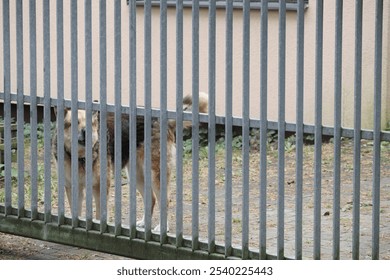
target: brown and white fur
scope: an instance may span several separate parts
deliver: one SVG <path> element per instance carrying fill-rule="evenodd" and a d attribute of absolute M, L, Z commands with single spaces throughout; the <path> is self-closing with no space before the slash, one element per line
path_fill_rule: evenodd
<path fill-rule="evenodd" d="M 78 216 L 80 216 L 84 198 L 84 191 L 86 187 L 86 121 L 86 114 L 84 110 L 78 110 L 77 113 L 78 126 L 77 131 L 77 136 L 78 144 L 77 146 L 78 152 L 77 156 L 78 160 Z M 59 169 L 64 175 L 65 179 L 65 190 L 69 204 L 72 206 L 72 169 L 71 165 L 72 159 L 72 113 L 70 109 L 65 108 L 64 113 L 64 166 Z M 92 178 L 93 182 L 92 189 L 96 207 L 96 219 L 100 219 L 100 165 L 99 142 L 99 113 L 95 111 L 92 116 L 92 170 L 93 174 Z M 108 195 L 109 187 L 111 184 L 111 176 L 112 162 L 111 153 L 107 153 L 107 180 L 105 189 Z M 58 145 L 57 138 L 58 132 L 56 127 L 55 133 L 52 139 L 52 150 L 58 171 Z"/>
<path fill-rule="evenodd" d="M 154 121 L 152 125 L 151 138 L 151 175 L 153 192 L 152 193 L 152 216 L 153 214 L 153 210 L 156 203 L 160 203 L 160 127 L 158 122 Z M 167 163 L 166 168 L 166 179 L 169 184 L 172 171 L 175 165 L 175 157 L 176 153 L 175 136 L 176 120 L 170 120 L 168 124 L 167 139 L 167 155 L 166 159 Z M 141 194 L 144 200 L 145 199 L 144 192 L 144 148 L 143 141 L 137 141 L 137 158 L 136 162 L 137 170 L 137 189 Z M 207 113 L 208 109 L 208 95 L 203 92 L 199 92 L 199 113 Z M 192 111 L 192 96 L 188 95 L 183 98 L 183 111 Z M 136 223 L 138 227 L 144 227 L 145 223 L 145 214 L 142 219 Z M 184 121 L 183 124 L 184 129 L 191 127 L 192 125 L 191 121 Z M 160 231 L 160 224 L 153 229 L 156 231 Z M 143 137 L 144 130 L 140 128 L 141 137 Z M 167 210 L 168 208 L 169 200 L 167 197 Z M 138 135 L 138 130 L 139 126 L 137 124 L 137 137 Z M 168 221 L 167 229 L 169 230 L 169 223 Z M 169 196 L 169 191 L 167 191 L 167 195 Z M 126 169 L 128 173 L 128 168 L 126 168 Z"/>
<path fill-rule="evenodd" d="M 129 143 L 130 139 L 129 128 L 129 115 L 122 115 L 122 167 L 126 172 L 128 180 L 136 180 L 137 189 L 141 194 L 144 200 L 144 119 L 141 115 L 137 117 L 136 140 L 137 149 L 136 158 L 136 170 L 137 178 L 129 178 Z M 152 121 L 151 134 L 151 173 L 152 187 L 152 215 L 156 201 L 160 203 L 160 126 L 157 119 Z M 100 193 L 101 189 L 100 182 L 99 134 L 99 112 L 93 112 L 92 121 L 92 141 L 93 161 L 92 165 L 93 177 L 93 195 L 96 206 L 96 218 L 100 219 Z M 78 203 L 79 215 L 81 211 L 84 198 L 85 180 L 85 146 L 86 114 L 84 110 L 78 110 L 78 151 L 79 165 L 78 169 L 79 177 L 78 183 L 79 187 Z M 71 204 L 71 182 L 72 178 L 71 173 L 71 114 L 71 110 L 65 109 L 64 116 L 64 161 L 65 187 L 68 200 Z M 115 133 L 114 128 L 114 113 L 107 113 L 107 183 L 104 188 L 108 194 L 109 189 L 114 172 L 115 152 L 114 137 Z M 167 154 L 166 177 L 169 184 L 172 171 L 175 165 L 175 156 L 176 152 L 175 143 L 175 130 L 176 124 L 175 120 L 169 120 L 167 135 Z M 199 94 L 199 112 L 203 113 L 207 113 L 208 107 L 208 94 L 201 92 Z M 183 111 L 192 111 L 192 97 L 188 95 L 183 100 Z M 57 163 L 57 138 L 54 134 L 53 141 L 53 153 Z M 189 121 L 183 121 L 183 127 L 188 128 L 193 124 Z M 138 227 L 144 227 L 144 218 L 136 223 Z M 161 225 L 157 225 L 154 230 L 159 231 Z M 167 204 L 169 203 L 169 199 L 167 199 Z"/>

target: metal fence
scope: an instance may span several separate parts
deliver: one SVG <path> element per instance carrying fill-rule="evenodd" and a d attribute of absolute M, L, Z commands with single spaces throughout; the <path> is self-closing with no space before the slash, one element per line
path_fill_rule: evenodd
<path fill-rule="evenodd" d="M 179 258 L 215 259 L 234 258 L 250 259 L 321 258 L 389 258 L 388 209 L 389 183 L 384 175 L 389 167 L 387 160 L 390 133 L 381 130 L 383 1 L 375 1 L 375 76 L 374 129 L 361 130 L 362 10 L 363 1 L 356 1 L 355 82 L 354 129 L 343 128 L 341 124 L 343 22 L 343 1 L 336 1 L 336 26 L 334 76 L 334 127 L 326 127 L 322 125 L 323 29 L 323 1 L 316 1 L 315 125 L 304 124 L 304 12 L 307 2 L 298 0 L 295 5 L 297 12 L 296 123 L 287 123 L 285 118 L 286 98 L 286 1 L 279 1 L 278 120 L 268 120 L 267 101 L 270 97 L 267 87 L 270 78 L 267 74 L 268 60 L 268 0 L 260 2 L 260 61 L 256 62 L 261 69 L 259 93 L 250 91 L 250 1 L 242 1 L 243 26 L 241 31 L 243 36 L 242 79 L 242 117 L 233 117 L 233 5 L 237 1 L 225 1 L 226 25 L 225 116 L 216 116 L 216 1 L 209 1 L 208 80 L 209 114 L 199 114 L 199 1 L 192 2 L 192 93 L 194 106 L 192 113 L 184 113 L 181 102 L 183 98 L 183 38 L 189 34 L 183 34 L 184 1 L 176 1 L 176 111 L 167 110 L 167 1 L 160 1 L 160 109 L 152 109 L 152 46 L 151 29 L 153 1 L 144 1 L 142 14 L 135 0 L 128 1 L 129 21 L 129 54 L 122 51 L 121 1 L 99 2 L 99 71 L 99 81 L 92 81 L 95 62 L 92 56 L 92 19 L 91 0 L 84 1 L 84 15 L 78 15 L 78 1 L 28 1 L 29 26 L 22 23 L 26 15 L 22 0 L 16 0 L 16 8 L 13 13 L 8 0 L 2 2 L 3 64 L 4 87 L 0 95 L 4 108 L 4 163 L 1 170 L 0 193 L 0 231 L 138 258 L 150 259 Z M 78 124 L 77 110 L 86 110 L 86 208 L 78 218 L 78 192 L 72 191 L 72 212 L 65 199 L 64 149 L 58 148 L 58 171 L 52 163 L 52 129 L 51 116 L 53 107 L 57 108 L 58 147 L 64 147 L 64 107 L 73 111 L 71 123 Z M 110 196 L 101 191 L 101 213 L 99 222 L 93 219 L 92 187 L 94 176 L 92 169 L 92 115 L 95 110 L 100 111 L 100 184 L 104 186 L 107 178 L 107 113 L 115 113 L 115 183 Z M 158 220 L 161 224 L 160 232 L 152 232 L 152 186 L 151 127 L 156 118 L 161 126 L 160 158 L 161 198 Z M 145 205 L 139 198 L 136 189 L 137 119 L 139 115 L 144 116 L 145 182 Z M 71 5 L 71 100 L 64 98 L 64 2 Z M 122 185 L 121 162 L 121 114 L 128 116 L 130 128 L 130 183 Z M 175 179 L 167 183 L 167 132 L 169 119 L 176 119 L 176 162 Z M 44 72 L 41 82 L 37 72 L 37 3 L 43 6 L 43 42 Z M 107 61 L 106 5 L 114 5 L 115 53 L 114 61 Z M 137 17 L 143 17 L 144 27 L 143 73 L 137 72 Z M 352 139 L 351 158 L 352 184 L 343 184 L 345 139 Z M 14 103 L 17 111 L 17 162 L 12 161 L 11 110 Z M 191 158 L 185 159 L 183 136 L 184 120 L 192 121 Z M 79 99 L 79 51 L 85 52 L 84 68 L 85 102 Z M 200 123 L 207 123 L 208 138 L 207 159 L 200 157 Z M 259 120 L 249 116 L 250 94 L 260 94 Z M 362 192 L 370 192 L 370 218 L 368 224 L 362 220 Z M 79 182 L 79 158 L 72 157 L 72 189 L 77 190 Z M 144 107 L 137 106 L 137 76 L 144 76 Z M 107 78 L 108 64 L 115 72 L 115 92 L 107 92 Z M 324 145 L 332 148 L 331 171 L 324 171 Z M 253 129 L 259 130 L 259 150 L 254 152 L 250 142 Z M 241 127 L 240 153 L 234 149 L 234 127 Z M 369 141 L 371 160 L 368 166 L 361 162 L 363 149 Z M 314 145 L 309 145 L 314 158 L 307 158 L 305 136 L 314 134 Z M 79 47 L 79 20 L 84 17 L 84 50 Z M 77 154 L 77 125 L 72 125 L 72 154 Z M 17 72 L 17 92 L 11 92 L 11 71 L 14 67 Z M 277 130 L 277 147 L 270 152 L 269 134 Z M 24 107 L 27 103 L 30 109 L 30 124 L 28 132 L 24 123 Z M 121 72 L 123 60 L 129 60 L 130 76 L 125 78 Z M 56 42 L 56 64 L 52 63 L 51 37 L 54 33 Z M 99 102 L 93 102 L 92 83 L 99 83 Z M 295 135 L 293 151 L 286 150 L 288 133 Z M 43 130 L 36 117 L 39 106 L 44 108 Z M 145 229 L 137 228 L 137 220 L 143 213 L 145 208 Z M 343 202 L 352 207 L 344 226 Z M 223 128 L 223 143 L 215 141 L 218 125 Z M 368 183 L 362 179 L 363 168 L 372 168 Z M 51 80 L 55 73 L 57 97 L 51 95 Z M 347 188 L 352 192 L 352 201 L 344 201 L 343 194 Z M 24 88 L 24 72 L 29 73 L 30 89 Z M 122 80 L 129 79 L 129 92 L 123 93 Z M 37 94 L 37 82 L 44 83 L 44 95 Z M 172 205 L 167 209 L 168 184 L 174 191 L 169 197 Z M 11 62 L 11 48 L 16 48 L 16 63 Z M 107 95 L 114 95 L 114 105 L 107 102 Z M 129 104 L 122 103 L 123 94 L 129 95 Z M 11 33 L 16 33 L 16 45 L 11 44 Z M 10 27 L 12 17 L 16 17 L 16 29 Z M 324 137 L 332 137 L 331 143 L 323 143 Z M 24 61 L 25 56 L 30 57 L 27 70 Z M 56 7 L 56 15 L 51 14 L 51 4 Z M 56 29 L 49 28 L 54 17 Z M 26 32 L 29 38 L 29 46 L 24 41 Z M 330 208 L 322 203 L 329 198 Z M 308 162 L 314 168 L 306 171 Z M 218 158 L 222 153 L 223 165 Z"/>

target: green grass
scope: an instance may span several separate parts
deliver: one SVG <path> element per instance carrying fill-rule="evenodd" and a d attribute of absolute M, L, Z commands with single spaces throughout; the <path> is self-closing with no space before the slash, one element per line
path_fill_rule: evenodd
<path fill-rule="evenodd" d="M 37 179 L 36 181 L 38 198 L 38 206 L 44 203 L 45 166 L 43 161 L 44 141 L 44 131 L 43 124 L 39 123 L 37 126 L 37 143 L 38 163 L 32 163 L 30 159 L 31 155 L 31 128 L 30 124 L 25 124 L 24 127 L 24 177 L 24 199 L 26 203 L 25 207 L 29 209 L 31 202 L 32 184 L 33 184 L 31 176 L 31 166 L 37 167 Z M 12 184 L 12 205 L 17 205 L 18 193 L 18 174 L 23 171 L 18 170 L 19 166 L 17 162 L 12 162 L 11 176 Z M 4 179 L 4 165 L 0 165 L 0 203 L 5 202 Z M 56 190 L 57 186 L 56 181 L 56 173 L 51 165 L 51 184 L 52 198 L 57 197 Z"/>

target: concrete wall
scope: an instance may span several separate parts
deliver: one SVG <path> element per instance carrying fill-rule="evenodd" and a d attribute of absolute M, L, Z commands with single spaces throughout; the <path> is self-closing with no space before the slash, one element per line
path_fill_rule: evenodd
<path fill-rule="evenodd" d="M 373 1 L 365 1 L 363 15 L 362 124 L 363 128 L 371 128 L 373 124 L 375 6 Z M 354 88 L 354 42 L 355 0 L 344 0 L 343 46 L 343 126 L 352 127 L 354 110 L 353 102 Z M 334 1 L 324 1 L 323 92 L 323 124 L 332 126 L 333 122 L 335 12 Z M 305 68 L 304 87 L 305 93 L 305 123 L 314 123 L 315 71 L 315 37 L 316 1 L 310 0 L 305 13 Z M 289 123 L 295 121 L 296 66 L 296 11 L 288 11 L 287 15 L 286 108 L 286 118 Z M 278 11 L 269 11 L 268 106 L 269 120 L 277 120 L 278 96 Z M 251 15 L 251 52 L 250 64 L 251 118 L 259 118 L 260 74 L 260 10 L 252 10 Z M 233 85 L 234 115 L 241 116 L 242 74 L 242 10 L 234 10 Z M 224 115 L 225 71 L 225 10 L 217 9 L 217 44 L 216 65 L 217 114 Z M 168 79 L 169 109 L 175 109 L 176 75 L 176 13 L 174 8 L 168 8 Z M 384 7 L 382 113 L 382 127 L 385 128 L 390 118 L 390 97 L 388 93 L 389 19 L 389 0 L 384 0 Z M 152 75 L 153 107 L 159 107 L 160 60 L 159 55 L 159 8 L 152 8 Z M 107 59 L 108 99 L 110 103 L 114 103 L 114 11 L 113 2 L 107 2 Z M 208 91 L 208 9 L 200 9 L 200 82 L 200 91 Z M 122 98 L 124 104 L 128 104 L 129 84 L 128 10 L 126 1 L 122 1 Z M 192 55 L 191 51 L 192 39 L 192 28 L 191 9 L 184 8 L 184 86 L 185 94 L 191 92 L 192 84 Z M 143 47 L 143 7 L 139 7 L 137 13 L 137 85 L 139 106 L 143 103 L 144 78 Z M 95 99 L 99 97 L 99 2 L 93 0 L 93 90 Z M 70 98 L 71 53 L 70 48 L 70 0 L 64 0 L 65 95 Z M 83 100 L 85 90 L 84 77 L 84 2 L 79 0 L 78 15 L 78 39 L 79 95 Z M 42 1 L 37 1 L 37 69 L 38 95 L 43 96 L 43 34 Z M 30 76 L 29 63 L 29 1 L 23 1 L 24 33 L 24 92 L 29 93 Z M 56 71 L 56 3 L 51 0 L 51 87 L 52 97 L 56 96 L 57 80 Z M 12 91 L 16 93 L 16 16 L 15 1 L 11 1 L 11 59 Z M 0 41 L 3 42 L 3 29 L 1 20 L 0 27 Z M 3 61 L 3 44 L 0 44 L 0 61 Z M 0 91 L 4 90 L 3 79 L 0 79 Z M 0 64 L 0 76 L 3 76 L 3 64 Z M 1 16 L 4 3 L 0 2 Z"/>

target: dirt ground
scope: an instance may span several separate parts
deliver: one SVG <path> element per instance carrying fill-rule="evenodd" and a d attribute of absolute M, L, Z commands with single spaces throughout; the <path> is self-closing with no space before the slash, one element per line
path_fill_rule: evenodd
<path fill-rule="evenodd" d="M 353 142 L 349 139 L 343 139 L 341 153 L 341 199 L 340 206 L 341 210 L 340 225 L 341 259 L 351 259 L 352 246 L 353 172 Z M 360 259 L 371 259 L 372 213 L 372 191 L 373 149 L 372 142 L 363 140 L 361 144 L 360 207 Z M 322 150 L 321 227 L 321 257 L 325 259 L 332 259 L 333 202 L 334 196 L 333 188 L 334 148 L 333 142 L 323 144 Z M 314 145 L 305 145 L 304 150 L 303 177 L 303 257 L 309 259 L 313 257 L 314 197 Z M 294 257 L 295 251 L 295 200 L 296 196 L 295 173 L 296 166 L 295 149 L 286 150 L 285 159 L 285 219 L 284 227 L 285 237 L 285 256 Z M 380 239 L 380 259 L 390 259 L 390 150 L 386 142 L 382 147 L 381 158 Z M 267 162 L 267 252 L 276 256 L 278 196 L 278 166 L 277 155 L 278 151 L 271 148 L 268 153 Z M 249 179 L 250 183 L 249 228 L 249 246 L 255 250 L 259 248 L 259 201 L 260 197 L 259 176 L 260 157 L 256 151 L 252 151 L 250 157 L 250 164 Z M 233 155 L 233 196 L 232 200 L 233 226 L 232 236 L 233 243 L 240 247 L 242 235 L 242 162 L 241 151 L 236 151 Z M 217 243 L 224 243 L 224 214 L 225 210 L 224 169 L 224 157 L 217 157 L 216 196 L 216 235 Z M 207 240 L 207 209 L 208 205 L 207 182 L 207 160 L 200 163 L 202 171 L 200 178 L 200 236 Z M 184 216 L 185 225 L 191 224 L 191 203 L 190 192 L 186 192 L 188 212 Z M 189 236 L 191 233 L 190 225 L 183 229 Z M 186 166 L 185 174 L 190 174 L 190 166 Z"/>
<path fill-rule="evenodd" d="M 372 177 L 373 149 L 372 142 L 364 140 L 361 144 L 360 207 L 360 259 L 371 259 L 372 233 Z M 353 142 L 349 139 L 343 139 L 341 157 L 341 199 L 340 208 L 341 212 L 340 227 L 341 234 L 340 241 L 342 259 L 351 259 L 352 246 L 353 172 Z M 332 259 L 333 201 L 333 153 L 334 145 L 330 142 L 323 144 L 322 150 L 321 227 L 321 259 Z M 314 199 L 314 145 L 305 145 L 304 150 L 303 177 L 303 259 L 311 259 L 313 255 Z M 270 145 L 267 157 L 267 253 L 276 255 L 278 196 L 278 166 L 276 145 Z M 295 149 L 286 149 L 285 160 L 285 221 L 284 225 L 285 255 L 290 258 L 295 256 L 295 199 L 296 195 L 295 184 Z M 380 259 L 390 259 L 390 145 L 383 143 L 381 151 L 381 190 L 380 213 Z M 259 202 L 260 196 L 259 179 L 260 158 L 258 150 L 252 150 L 250 154 L 249 187 L 250 196 L 249 211 L 249 245 L 254 251 L 259 249 Z M 233 188 L 232 205 L 232 241 L 235 247 L 241 247 L 242 233 L 242 158 L 240 150 L 234 150 L 232 164 L 232 184 Z M 215 235 L 217 244 L 225 244 L 225 158 L 223 149 L 218 149 L 216 157 L 216 168 L 215 187 L 216 191 L 215 204 L 216 215 L 215 220 Z M 199 239 L 208 242 L 208 161 L 207 152 L 200 151 L 199 174 Z M 192 170 L 191 157 L 184 157 L 183 232 L 189 239 L 192 232 Z M 19 243 L 17 237 L 1 234 L 0 239 L 0 255 L 14 250 L 16 258 L 28 258 L 30 252 L 34 252 L 45 246 L 49 247 L 54 245 L 42 245 L 41 241 L 27 240 Z M 175 233 L 176 206 L 175 199 L 176 195 L 175 176 L 173 176 L 170 185 L 169 225 L 171 234 Z M 122 189 L 122 222 L 125 227 L 129 222 L 129 189 L 125 185 Z M 73 251 L 69 249 L 72 253 L 60 255 L 60 259 L 99 259 L 100 253 L 81 253 L 80 248 Z M 53 170 L 53 187 L 52 208 L 55 215 L 57 196 L 55 182 L 56 175 Z M 138 194 L 137 199 L 138 210 L 136 214 L 139 220 L 143 214 L 142 200 Z M 110 217 L 113 217 L 113 203 L 115 196 L 113 188 L 110 193 L 109 202 Z M 154 213 L 153 226 L 158 223 L 159 209 Z M 18 243 L 23 245 L 21 249 L 16 248 Z M 44 201 L 41 193 L 40 200 Z"/>
<path fill-rule="evenodd" d="M 122 260 L 129 259 L 123 257 L 79 248 L 33 239 L 8 234 L 0 233 L 0 260 Z"/>

